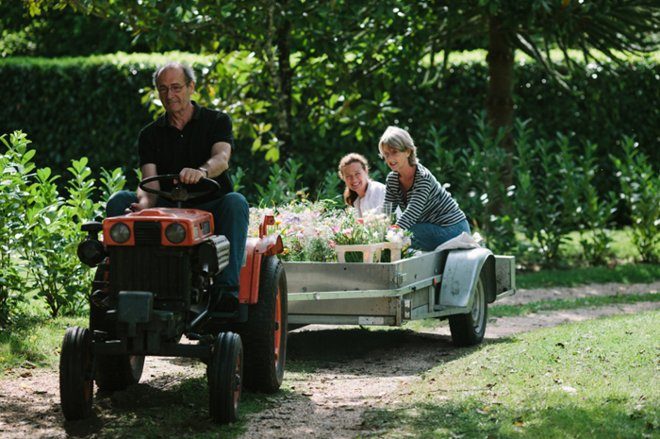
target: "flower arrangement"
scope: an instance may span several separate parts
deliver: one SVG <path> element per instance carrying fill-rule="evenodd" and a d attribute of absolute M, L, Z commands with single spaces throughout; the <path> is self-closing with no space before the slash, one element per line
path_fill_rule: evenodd
<path fill-rule="evenodd" d="M 249 236 L 258 236 L 258 227 L 264 215 L 269 214 L 275 216 L 275 225 L 269 228 L 269 233 L 277 233 L 281 235 L 285 246 L 282 258 L 289 261 L 304 261 L 327 262 L 337 261 L 337 246 L 389 242 L 399 245 L 403 250 L 403 258 L 412 255 L 410 233 L 392 224 L 386 214 L 370 213 L 361 218 L 356 217 L 353 209 L 340 210 L 330 208 L 328 203 L 322 202 L 299 201 L 273 208 L 251 208 Z M 346 260 L 358 261 L 355 257 Z"/>

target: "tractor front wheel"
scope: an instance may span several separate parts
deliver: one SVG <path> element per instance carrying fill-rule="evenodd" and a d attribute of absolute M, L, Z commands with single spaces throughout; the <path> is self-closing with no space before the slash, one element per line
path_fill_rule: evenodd
<path fill-rule="evenodd" d="M 93 401 L 93 370 L 92 339 L 88 328 L 70 327 L 66 331 L 63 341 L 60 358 L 59 373 L 61 406 L 65 417 L 68 421 L 83 419 L 90 415 Z"/>
<path fill-rule="evenodd" d="M 242 389 L 243 359 L 243 350 L 240 335 L 230 332 L 221 332 L 214 343 L 210 360 L 207 367 L 209 394 L 209 413 L 214 422 L 222 424 L 233 422 L 237 419 L 238 407 Z"/>

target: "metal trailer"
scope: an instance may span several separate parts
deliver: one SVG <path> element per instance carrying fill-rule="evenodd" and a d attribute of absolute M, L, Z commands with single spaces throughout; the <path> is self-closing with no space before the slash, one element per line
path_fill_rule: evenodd
<path fill-rule="evenodd" d="M 433 251 L 410 258 L 388 263 L 335 263 L 313 262 L 285 262 L 288 287 L 288 323 L 296 327 L 310 324 L 399 326 L 410 320 L 429 318 L 448 318 L 453 341 L 457 345 L 465 346 L 480 343 L 486 330 L 488 304 L 502 297 L 515 294 L 515 260 L 513 256 L 494 255 L 486 248 Z"/>

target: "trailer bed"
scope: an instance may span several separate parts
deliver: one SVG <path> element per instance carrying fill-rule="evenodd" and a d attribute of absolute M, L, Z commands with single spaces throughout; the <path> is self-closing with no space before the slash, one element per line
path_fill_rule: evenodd
<path fill-rule="evenodd" d="M 425 253 L 414 257 L 390 263 L 285 262 L 288 288 L 288 322 L 295 325 L 316 324 L 380 325 L 397 326 L 408 320 L 432 317 L 441 317 L 470 312 L 471 304 L 448 296 L 449 286 L 442 287 L 444 268 L 454 266 L 461 270 L 462 264 L 446 264 L 451 251 L 444 250 Z M 489 253 L 494 260 L 493 299 L 515 293 L 515 262 L 512 256 L 495 256 L 485 249 L 479 249 Z M 452 250 L 452 259 L 461 256 L 463 251 L 467 258 L 473 250 Z M 465 276 L 475 275 L 466 271 Z"/>

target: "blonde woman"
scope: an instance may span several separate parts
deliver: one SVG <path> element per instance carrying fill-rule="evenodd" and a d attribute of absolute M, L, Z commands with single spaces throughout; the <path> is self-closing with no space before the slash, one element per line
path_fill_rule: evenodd
<path fill-rule="evenodd" d="M 385 195 L 385 184 L 369 179 L 369 168 L 368 163 L 365 157 L 356 153 L 349 153 L 340 160 L 338 167 L 339 175 L 346 185 L 344 192 L 344 199 L 347 205 L 355 208 L 358 217 L 362 217 L 369 211 L 381 211 Z"/>
<path fill-rule="evenodd" d="M 395 207 L 399 207 L 402 212 L 396 223 L 401 228 L 410 230 L 413 234 L 412 247 L 426 251 L 432 251 L 439 245 L 464 232 L 470 234 L 470 227 L 465 215 L 456 202 L 431 173 L 428 169 L 420 164 L 416 156 L 417 149 L 410 134 L 401 128 L 389 126 L 383 134 L 379 143 L 380 154 L 391 170 L 386 179 L 385 205 L 391 203 Z"/>

